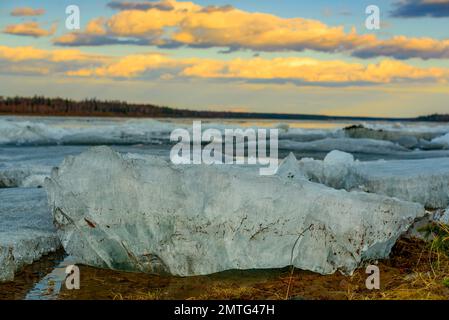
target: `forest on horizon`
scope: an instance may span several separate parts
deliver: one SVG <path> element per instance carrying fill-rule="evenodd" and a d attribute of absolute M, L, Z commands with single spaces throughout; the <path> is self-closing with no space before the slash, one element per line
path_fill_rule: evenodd
<path fill-rule="evenodd" d="M 75 116 L 110 117 L 149 117 L 162 118 L 169 117 L 178 118 L 225 118 L 248 119 L 273 119 L 296 120 L 352 120 L 419 121 L 449 122 L 449 114 L 439 114 L 425 115 L 414 118 L 396 118 L 341 116 L 331 116 L 321 115 L 299 114 L 266 113 L 244 112 L 216 111 L 199 111 L 173 108 L 151 104 L 144 104 L 128 103 L 123 101 L 88 99 L 77 101 L 65 98 L 48 98 L 43 96 L 25 97 L 4 97 L 0 96 L 0 115 L 24 115 L 47 116 Z"/>

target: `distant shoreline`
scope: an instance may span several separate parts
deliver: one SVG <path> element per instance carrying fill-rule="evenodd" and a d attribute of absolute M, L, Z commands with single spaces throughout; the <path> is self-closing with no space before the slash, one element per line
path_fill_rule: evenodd
<path fill-rule="evenodd" d="M 321 121 L 379 121 L 394 122 L 398 121 L 417 122 L 449 122 L 449 115 L 441 115 L 437 114 L 412 118 L 369 117 L 357 116 L 335 116 L 300 114 L 273 113 L 238 112 L 218 111 L 199 111 L 183 109 L 177 109 L 149 104 L 130 104 L 120 101 L 105 101 L 93 99 L 89 100 L 77 101 L 60 98 L 49 98 L 37 96 L 33 97 L 20 97 L 6 98 L 0 97 L 0 116 L 31 116 L 80 117 L 97 117 L 154 118 L 185 118 L 220 119 L 251 120 L 298 120 Z"/>
<path fill-rule="evenodd" d="M 209 115 L 205 116 L 178 116 L 174 115 L 170 116 L 161 116 L 129 115 L 111 113 L 54 113 L 50 114 L 32 113 L 7 113 L 0 111 L 0 116 L 15 116 L 38 117 L 77 117 L 114 118 L 144 118 L 165 119 L 163 118 L 172 119 L 218 119 L 241 120 L 291 120 L 326 121 L 386 121 L 390 122 L 399 121 L 424 121 L 416 118 L 387 118 L 365 117 L 334 116 L 318 115 L 288 114 L 273 114 L 251 113 L 236 113 L 230 112 L 230 114 L 225 116 L 213 116 Z"/>

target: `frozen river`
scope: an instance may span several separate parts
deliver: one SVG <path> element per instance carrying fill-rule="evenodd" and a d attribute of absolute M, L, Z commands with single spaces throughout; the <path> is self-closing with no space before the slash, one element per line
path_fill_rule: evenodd
<path fill-rule="evenodd" d="M 66 156 L 79 154 L 91 146 L 108 145 L 118 152 L 157 155 L 168 158 L 173 143 L 169 139 L 171 131 L 180 127 L 191 131 L 192 120 L 146 119 L 30 117 L 0 117 L 0 187 L 36 186 L 50 172 L 52 167 L 58 166 Z M 449 125 L 434 123 L 389 123 L 374 122 L 370 123 L 317 121 L 268 121 L 216 120 L 203 120 L 203 130 L 212 128 L 220 130 L 242 128 L 279 128 L 279 158 L 283 158 L 293 151 L 298 160 L 305 157 L 323 159 L 327 153 L 333 150 L 339 150 L 351 153 L 360 161 L 376 160 L 442 158 L 449 157 L 448 138 L 443 136 L 449 132 Z M 343 129 L 353 126 L 352 130 Z"/>

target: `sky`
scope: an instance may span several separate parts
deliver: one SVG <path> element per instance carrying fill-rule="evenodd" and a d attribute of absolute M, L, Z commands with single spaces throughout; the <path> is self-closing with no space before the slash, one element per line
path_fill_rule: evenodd
<path fill-rule="evenodd" d="M 449 0 L 318 0 L 310 1 L 288 0 L 205 0 L 187 1 L 165 0 L 158 1 L 70 0 L 1 0 L 0 5 L 0 96 L 40 95 L 78 99 L 93 98 L 155 104 L 171 107 L 204 110 L 368 116 L 408 117 L 436 113 L 449 113 Z M 80 30 L 70 30 L 65 20 L 75 21 L 65 10 L 72 4 L 79 8 Z M 379 7 L 379 29 L 368 28 L 365 22 L 373 17 L 365 10 L 372 5 Z"/>

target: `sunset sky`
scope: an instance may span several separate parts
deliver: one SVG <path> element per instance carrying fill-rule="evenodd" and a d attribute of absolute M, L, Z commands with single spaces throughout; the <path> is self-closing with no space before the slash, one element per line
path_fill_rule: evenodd
<path fill-rule="evenodd" d="M 144 102 L 189 109 L 289 113 L 402 117 L 437 113 L 449 113 L 449 0 L 355 1 L 316 0 L 312 1 L 284 0 L 219 0 L 175 1 L 41 0 L 1 0 L 0 5 L 0 96 L 37 94 L 53 97 L 116 99 L 132 102 Z M 81 29 L 77 31 L 68 30 L 65 25 L 67 6 L 74 4 L 80 7 Z M 381 13 L 380 30 L 367 30 L 365 8 L 370 5 L 379 6 Z"/>

